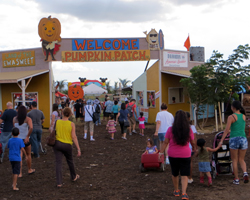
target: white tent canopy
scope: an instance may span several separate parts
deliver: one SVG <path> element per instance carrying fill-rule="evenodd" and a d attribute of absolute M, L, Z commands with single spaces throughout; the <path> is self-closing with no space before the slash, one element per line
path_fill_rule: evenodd
<path fill-rule="evenodd" d="M 84 94 L 103 94 L 104 92 L 107 93 L 107 90 L 104 89 L 94 84 L 92 84 L 83 88 L 84 92 Z"/>

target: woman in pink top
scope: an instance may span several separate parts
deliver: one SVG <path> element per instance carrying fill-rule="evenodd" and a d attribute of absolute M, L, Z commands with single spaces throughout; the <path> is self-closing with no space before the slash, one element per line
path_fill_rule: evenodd
<path fill-rule="evenodd" d="M 165 148 L 169 145 L 168 154 L 171 167 L 172 175 L 172 179 L 174 187 L 174 196 L 180 196 L 180 190 L 178 189 L 179 183 L 179 174 L 181 175 L 182 193 L 182 199 L 189 199 L 186 193 L 188 182 L 188 177 L 190 174 L 191 151 L 189 145 L 190 141 L 192 146 L 195 152 L 196 148 L 194 141 L 194 135 L 191 129 L 185 112 L 181 110 L 176 112 L 174 122 L 172 127 L 169 127 L 166 133 L 164 141 L 160 151 L 159 156 L 164 152 Z"/>

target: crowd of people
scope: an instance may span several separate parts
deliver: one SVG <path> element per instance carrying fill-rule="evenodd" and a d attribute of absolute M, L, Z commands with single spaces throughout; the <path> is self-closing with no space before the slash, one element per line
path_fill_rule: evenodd
<path fill-rule="evenodd" d="M 190 114 L 181 110 L 177 111 L 174 116 L 168 111 L 168 107 L 164 102 L 161 106 L 161 111 L 157 113 L 156 120 L 156 126 L 154 135 L 158 137 L 160 142 L 159 151 L 151 139 L 147 139 L 146 149 L 145 153 L 159 153 L 159 157 L 165 153 L 166 159 L 166 164 L 170 164 L 174 189 L 174 196 L 180 196 L 179 183 L 179 175 L 181 176 L 182 194 L 182 199 L 188 199 L 187 190 L 188 183 L 192 183 L 192 160 L 196 155 L 199 160 L 200 183 L 204 183 L 204 175 L 206 174 L 208 178 L 208 185 L 212 185 L 211 170 L 209 156 L 209 152 L 215 152 L 221 147 L 225 138 L 231 129 L 229 145 L 233 167 L 234 177 L 233 184 L 239 184 L 238 162 L 243 170 L 243 177 L 244 183 L 248 182 L 248 175 L 245 161 L 244 161 L 248 144 L 245 132 L 245 112 L 239 101 L 234 101 L 231 107 L 233 114 L 228 117 L 226 128 L 218 146 L 214 149 L 206 146 L 206 141 L 202 138 L 196 139 L 196 129 L 190 122 Z M 127 132 L 131 135 L 136 133 L 136 120 L 139 121 L 140 136 L 144 136 L 145 122 L 145 118 L 142 113 L 137 114 L 135 98 L 122 104 L 117 98 L 111 101 L 108 95 L 102 105 L 97 97 L 94 101 L 90 99 L 82 106 L 80 101 L 75 103 L 71 101 L 61 110 L 58 104 L 54 104 L 51 117 L 51 123 L 49 131 L 56 130 L 56 142 L 53 148 L 55 154 L 56 172 L 56 181 L 57 187 L 62 187 L 62 160 L 63 156 L 66 158 L 69 168 L 72 181 L 76 181 L 81 177 L 76 173 L 73 159 L 72 148 L 73 142 L 77 149 L 77 156 L 81 156 L 81 151 L 76 134 L 75 123 L 70 120 L 70 117 L 74 115 L 76 119 L 83 118 L 84 122 L 84 134 L 83 139 L 87 139 L 89 131 L 90 137 L 90 141 L 95 141 L 94 136 L 94 127 L 105 123 L 106 129 L 110 135 L 110 139 L 114 141 L 118 123 L 121 130 L 121 138 L 127 141 Z M 13 190 L 19 190 L 16 186 L 17 177 L 22 177 L 22 161 L 25 156 L 28 168 L 28 174 L 34 174 L 35 170 L 32 166 L 31 152 L 33 152 L 34 158 L 39 158 L 39 148 L 41 141 L 42 129 L 42 125 L 44 118 L 43 112 L 37 109 L 37 104 L 34 100 L 31 105 L 31 110 L 28 114 L 25 106 L 19 106 L 18 111 L 14 110 L 11 102 L 7 102 L 7 109 L 3 114 L 0 120 L 0 123 L 4 122 L 3 130 L 0 138 L 3 146 L 3 153 L 1 159 L 1 163 L 3 161 L 6 144 L 9 149 L 9 159 L 11 163 L 13 171 Z M 103 110 L 103 121 L 101 121 L 101 114 Z"/>

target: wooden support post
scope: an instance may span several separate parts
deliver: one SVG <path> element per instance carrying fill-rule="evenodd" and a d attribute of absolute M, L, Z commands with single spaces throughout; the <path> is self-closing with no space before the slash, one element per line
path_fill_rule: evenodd
<path fill-rule="evenodd" d="M 221 129 L 222 130 L 223 130 L 223 126 L 222 121 L 221 111 L 220 102 L 218 102 L 219 114 L 220 121 Z"/>

